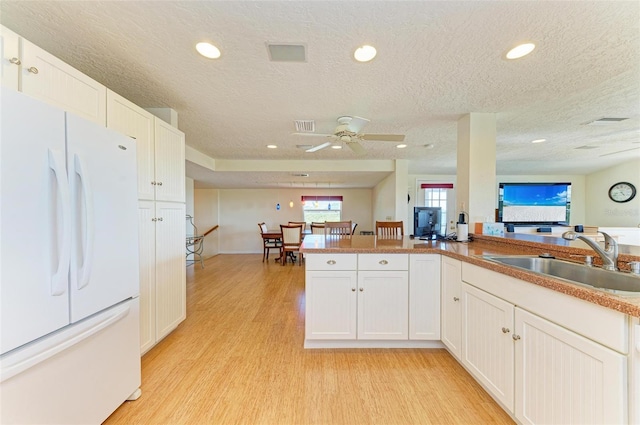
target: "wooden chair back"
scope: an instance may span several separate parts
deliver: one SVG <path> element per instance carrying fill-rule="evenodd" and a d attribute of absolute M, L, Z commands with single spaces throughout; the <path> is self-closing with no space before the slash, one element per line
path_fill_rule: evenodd
<path fill-rule="evenodd" d="M 325 227 L 324 223 L 312 223 L 311 226 L 311 233 L 314 234 L 324 234 L 324 229 Z"/>
<path fill-rule="evenodd" d="M 285 266 L 287 259 L 287 254 L 290 253 L 299 252 L 302 241 L 302 225 L 280 225 L 281 229 L 282 237 L 281 256 L 280 256 L 282 265 Z M 299 263 L 301 266 L 302 260 L 302 253 L 299 253 Z"/>
<path fill-rule="evenodd" d="M 306 222 L 298 222 L 290 221 L 289 220 L 288 225 L 298 225 L 302 226 L 302 232 L 304 232 L 306 227 Z"/>
<path fill-rule="evenodd" d="M 260 227 L 260 232 L 261 234 L 267 232 L 268 229 L 267 228 L 266 224 L 263 222 L 259 223 L 258 222 L 259 229 Z"/>
<path fill-rule="evenodd" d="M 376 236 L 388 237 L 399 236 L 404 236 L 403 221 L 376 221 Z"/>
<path fill-rule="evenodd" d="M 328 235 L 352 235 L 352 221 L 329 222 L 325 222 L 324 232 L 325 236 Z"/>

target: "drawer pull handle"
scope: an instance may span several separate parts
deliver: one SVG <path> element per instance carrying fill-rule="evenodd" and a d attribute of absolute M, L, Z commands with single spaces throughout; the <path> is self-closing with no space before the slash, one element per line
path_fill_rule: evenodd
<path fill-rule="evenodd" d="M 508 328 L 502 327 L 502 332 L 505 333 L 505 334 L 510 332 L 510 329 Z"/>
<path fill-rule="evenodd" d="M 28 70 L 28 72 L 35 74 L 38 74 L 39 71 L 38 70 L 36 67 L 29 67 Z"/>
<path fill-rule="evenodd" d="M 514 335 L 516 334 L 512 335 L 513 340 L 516 341 L 521 339 L 522 338 L 518 335 Z"/>
<path fill-rule="evenodd" d="M 17 58 L 16 57 L 12 57 L 9 61 L 11 64 L 20 65 L 21 65 L 21 61 Z"/>
<path fill-rule="evenodd" d="M 328 260 L 327 263 L 329 265 L 335 265 L 336 263 L 336 261 L 334 260 Z"/>
<path fill-rule="evenodd" d="M 458 300 L 459 302 L 459 298 L 457 297 L 453 297 L 453 300 L 457 302 Z"/>
<path fill-rule="evenodd" d="M 388 261 L 386 260 L 383 260 L 379 261 L 379 264 L 382 265 L 387 265 L 388 263 Z"/>

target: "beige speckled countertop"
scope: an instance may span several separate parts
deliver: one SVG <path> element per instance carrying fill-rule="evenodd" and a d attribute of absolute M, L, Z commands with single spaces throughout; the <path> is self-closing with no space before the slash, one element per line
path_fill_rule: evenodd
<path fill-rule="evenodd" d="M 571 255 L 594 255 L 594 262 L 599 265 L 599 257 L 590 248 L 578 241 L 567 241 L 563 239 L 533 235 L 520 235 L 515 234 L 504 238 L 481 235 L 474 235 L 473 242 L 463 243 L 452 241 L 425 241 L 411 238 L 407 236 L 395 239 L 384 239 L 373 236 L 356 235 L 349 237 L 340 236 L 306 235 L 300 251 L 307 253 L 434 253 L 448 256 L 519 279 L 582 299 L 636 317 L 640 317 L 640 296 L 622 296 L 535 273 L 485 260 L 479 257 L 486 255 L 535 255 L 547 253 L 559 258 L 580 262 L 581 258 L 572 258 Z M 640 248 L 620 246 L 619 267 L 628 270 L 628 261 L 640 261 Z"/>

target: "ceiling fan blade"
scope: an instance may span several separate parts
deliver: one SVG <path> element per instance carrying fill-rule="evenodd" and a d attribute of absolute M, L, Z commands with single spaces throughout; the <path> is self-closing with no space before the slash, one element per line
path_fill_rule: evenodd
<path fill-rule="evenodd" d="M 315 152 L 319 150 L 323 149 L 331 145 L 333 143 L 329 142 L 325 142 L 325 143 L 315 146 L 304 151 L 307 152 Z"/>
<path fill-rule="evenodd" d="M 352 141 L 345 144 L 355 153 L 359 155 L 362 155 L 366 153 L 366 151 L 358 142 Z"/>
<path fill-rule="evenodd" d="M 401 142 L 405 140 L 405 135 L 391 134 L 362 134 L 358 136 L 363 140 L 389 141 L 396 142 Z"/>
<path fill-rule="evenodd" d="M 309 133 L 291 133 L 291 135 L 298 136 L 303 136 L 328 137 L 333 137 L 333 135 L 331 134 L 310 133 Z"/>
<path fill-rule="evenodd" d="M 349 130 L 355 133 L 359 133 L 366 124 L 370 122 L 368 119 L 359 117 L 353 116 L 350 121 L 348 126 Z"/>

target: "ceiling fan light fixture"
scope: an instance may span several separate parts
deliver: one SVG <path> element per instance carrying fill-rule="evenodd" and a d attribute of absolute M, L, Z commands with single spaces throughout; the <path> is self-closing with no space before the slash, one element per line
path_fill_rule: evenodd
<path fill-rule="evenodd" d="M 210 59 L 216 59 L 220 57 L 221 53 L 219 49 L 211 43 L 205 42 L 197 43 L 195 47 L 198 52 L 203 56 Z"/>
<path fill-rule="evenodd" d="M 525 56 L 532 52 L 535 48 L 535 43 L 523 43 L 513 48 L 506 53 L 506 58 L 511 60 L 520 58 Z"/>
<path fill-rule="evenodd" d="M 357 48 L 354 53 L 354 58 L 359 62 L 366 62 L 370 61 L 375 58 L 377 53 L 376 49 L 372 46 L 368 45 L 364 45 Z"/>
<path fill-rule="evenodd" d="M 340 141 L 341 141 L 346 143 L 351 142 L 351 137 L 347 135 L 342 135 L 344 136 L 340 136 Z"/>

